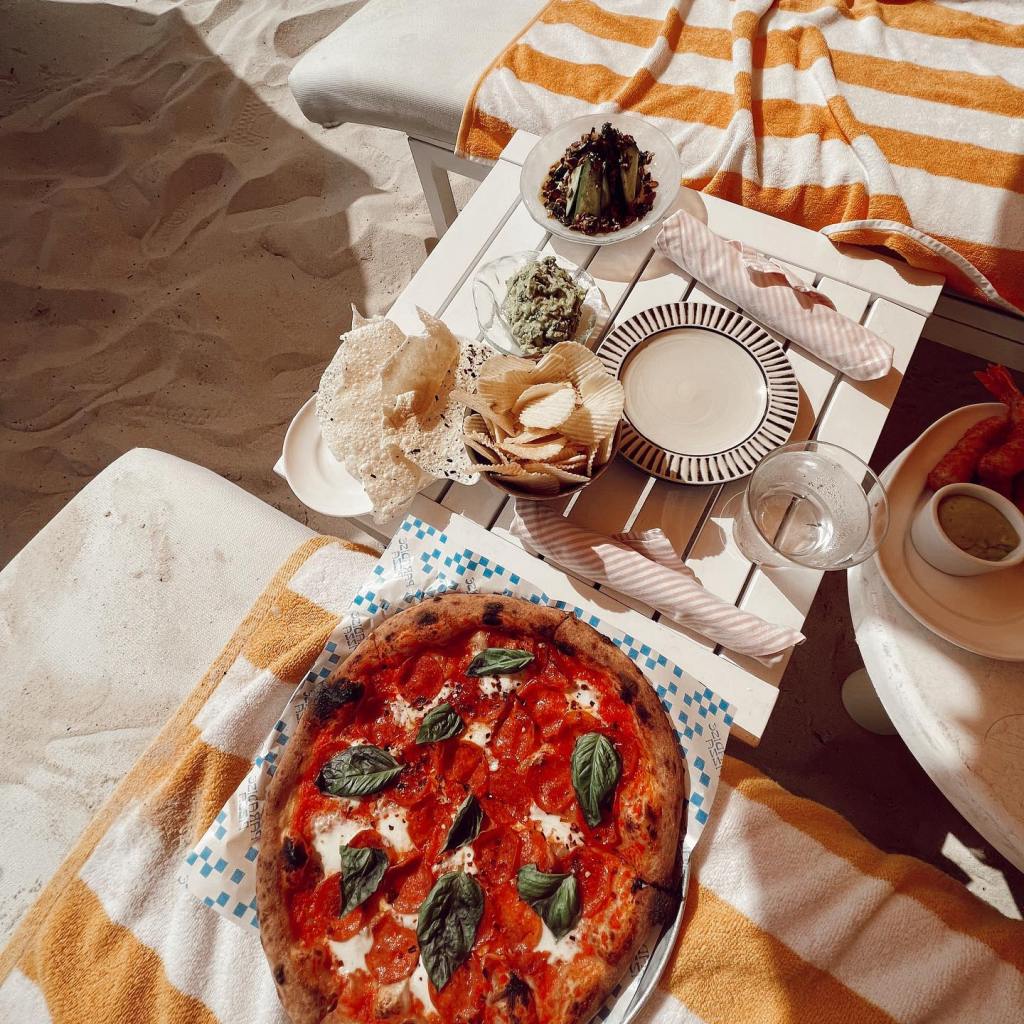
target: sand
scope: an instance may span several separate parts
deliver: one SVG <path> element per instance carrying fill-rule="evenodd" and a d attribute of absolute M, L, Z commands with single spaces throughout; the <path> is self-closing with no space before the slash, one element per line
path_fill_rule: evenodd
<path fill-rule="evenodd" d="M 362 5 L 332 0 L 111 4 L 8 1 L 0 14 L 0 523 L 0 567 L 96 473 L 132 446 L 153 446 L 207 466 L 317 529 L 345 532 L 345 524 L 309 514 L 271 472 L 290 416 L 314 390 L 355 305 L 369 314 L 384 312 L 424 258 L 433 232 L 403 135 L 351 124 L 328 132 L 304 120 L 287 87 L 287 74 L 298 56 Z"/>

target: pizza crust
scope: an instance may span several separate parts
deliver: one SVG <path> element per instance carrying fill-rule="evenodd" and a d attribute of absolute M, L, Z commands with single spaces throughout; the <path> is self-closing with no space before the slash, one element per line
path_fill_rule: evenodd
<path fill-rule="evenodd" d="M 351 679 L 369 679 L 379 667 L 393 667 L 425 648 L 441 646 L 470 632 L 491 628 L 546 639 L 565 653 L 610 674 L 619 684 L 619 696 L 634 709 L 641 740 L 656 767 L 649 776 L 640 814 L 620 822 L 627 835 L 644 840 L 635 883 L 626 901 L 617 893 L 615 943 L 602 956 L 577 957 L 560 988 L 561 1002 L 557 1019 L 568 1024 L 585 1024 L 626 969 L 651 924 L 667 920 L 679 898 L 679 841 L 685 791 L 684 769 L 674 732 L 651 685 L 633 663 L 611 641 L 577 619 L 573 613 L 505 596 L 453 594 L 431 598 L 390 618 L 363 640 L 323 687 L 341 687 Z M 292 795 L 307 766 L 313 740 L 331 703 L 312 697 L 282 757 L 268 791 L 257 865 L 257 899 L 262 941 L 283 1007 L 294 1024 L 349 1024 L 350 1018 L 336 1007 L 336 997 L 320 982 L 330 977 L 331 963 L 321 966 L 314 955 L 323 950 L 299 950 L 292 942 L 287 909 L 280 883 L 287 866 L 283 851 Z"/>

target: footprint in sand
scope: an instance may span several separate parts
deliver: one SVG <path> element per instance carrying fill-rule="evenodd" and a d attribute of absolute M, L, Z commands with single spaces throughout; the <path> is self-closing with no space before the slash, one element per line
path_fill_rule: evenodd
<path fill-rule="evenodd" d="M 195 153 L 170 174 L 163 186 L 158 220 L 143 238 L 142 247 L 147 256 L 160 258 L 169 256 L 227 206 L 240 180 L 239 172 L 226 157 L 217 152 Z"/>

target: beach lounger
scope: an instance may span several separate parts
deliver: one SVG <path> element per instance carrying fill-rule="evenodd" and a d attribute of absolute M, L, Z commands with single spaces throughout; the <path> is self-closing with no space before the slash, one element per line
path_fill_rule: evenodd
<path fill-rule="evenodd" d="M 352 122 L 393 129 L 406 134 L 438 238 L 450 226 L 457 213 L 447 171 L 482 180 L 490 166 L 455 157 L 454 150 L 463 109 L 479 77 L 507 43 L 544 6 L 540 0 L 507 0 L 497 5 L 476 0 L 370 0 L 356 14 L 305 54 L 294 67 L 288 82 L 305 117 L 326 127 Z"/>

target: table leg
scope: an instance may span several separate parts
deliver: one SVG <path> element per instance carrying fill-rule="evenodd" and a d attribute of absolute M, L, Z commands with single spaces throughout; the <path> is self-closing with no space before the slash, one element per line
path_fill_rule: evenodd
<path fill-rule="evenodd" d="M 865 669 L 861 668 L 850 674 L 843 684 L 841 692 L 842 701 L 847 712 L 856 724 L 877 735 L 896 735 L 897 731 L 885 710 Z"/>

